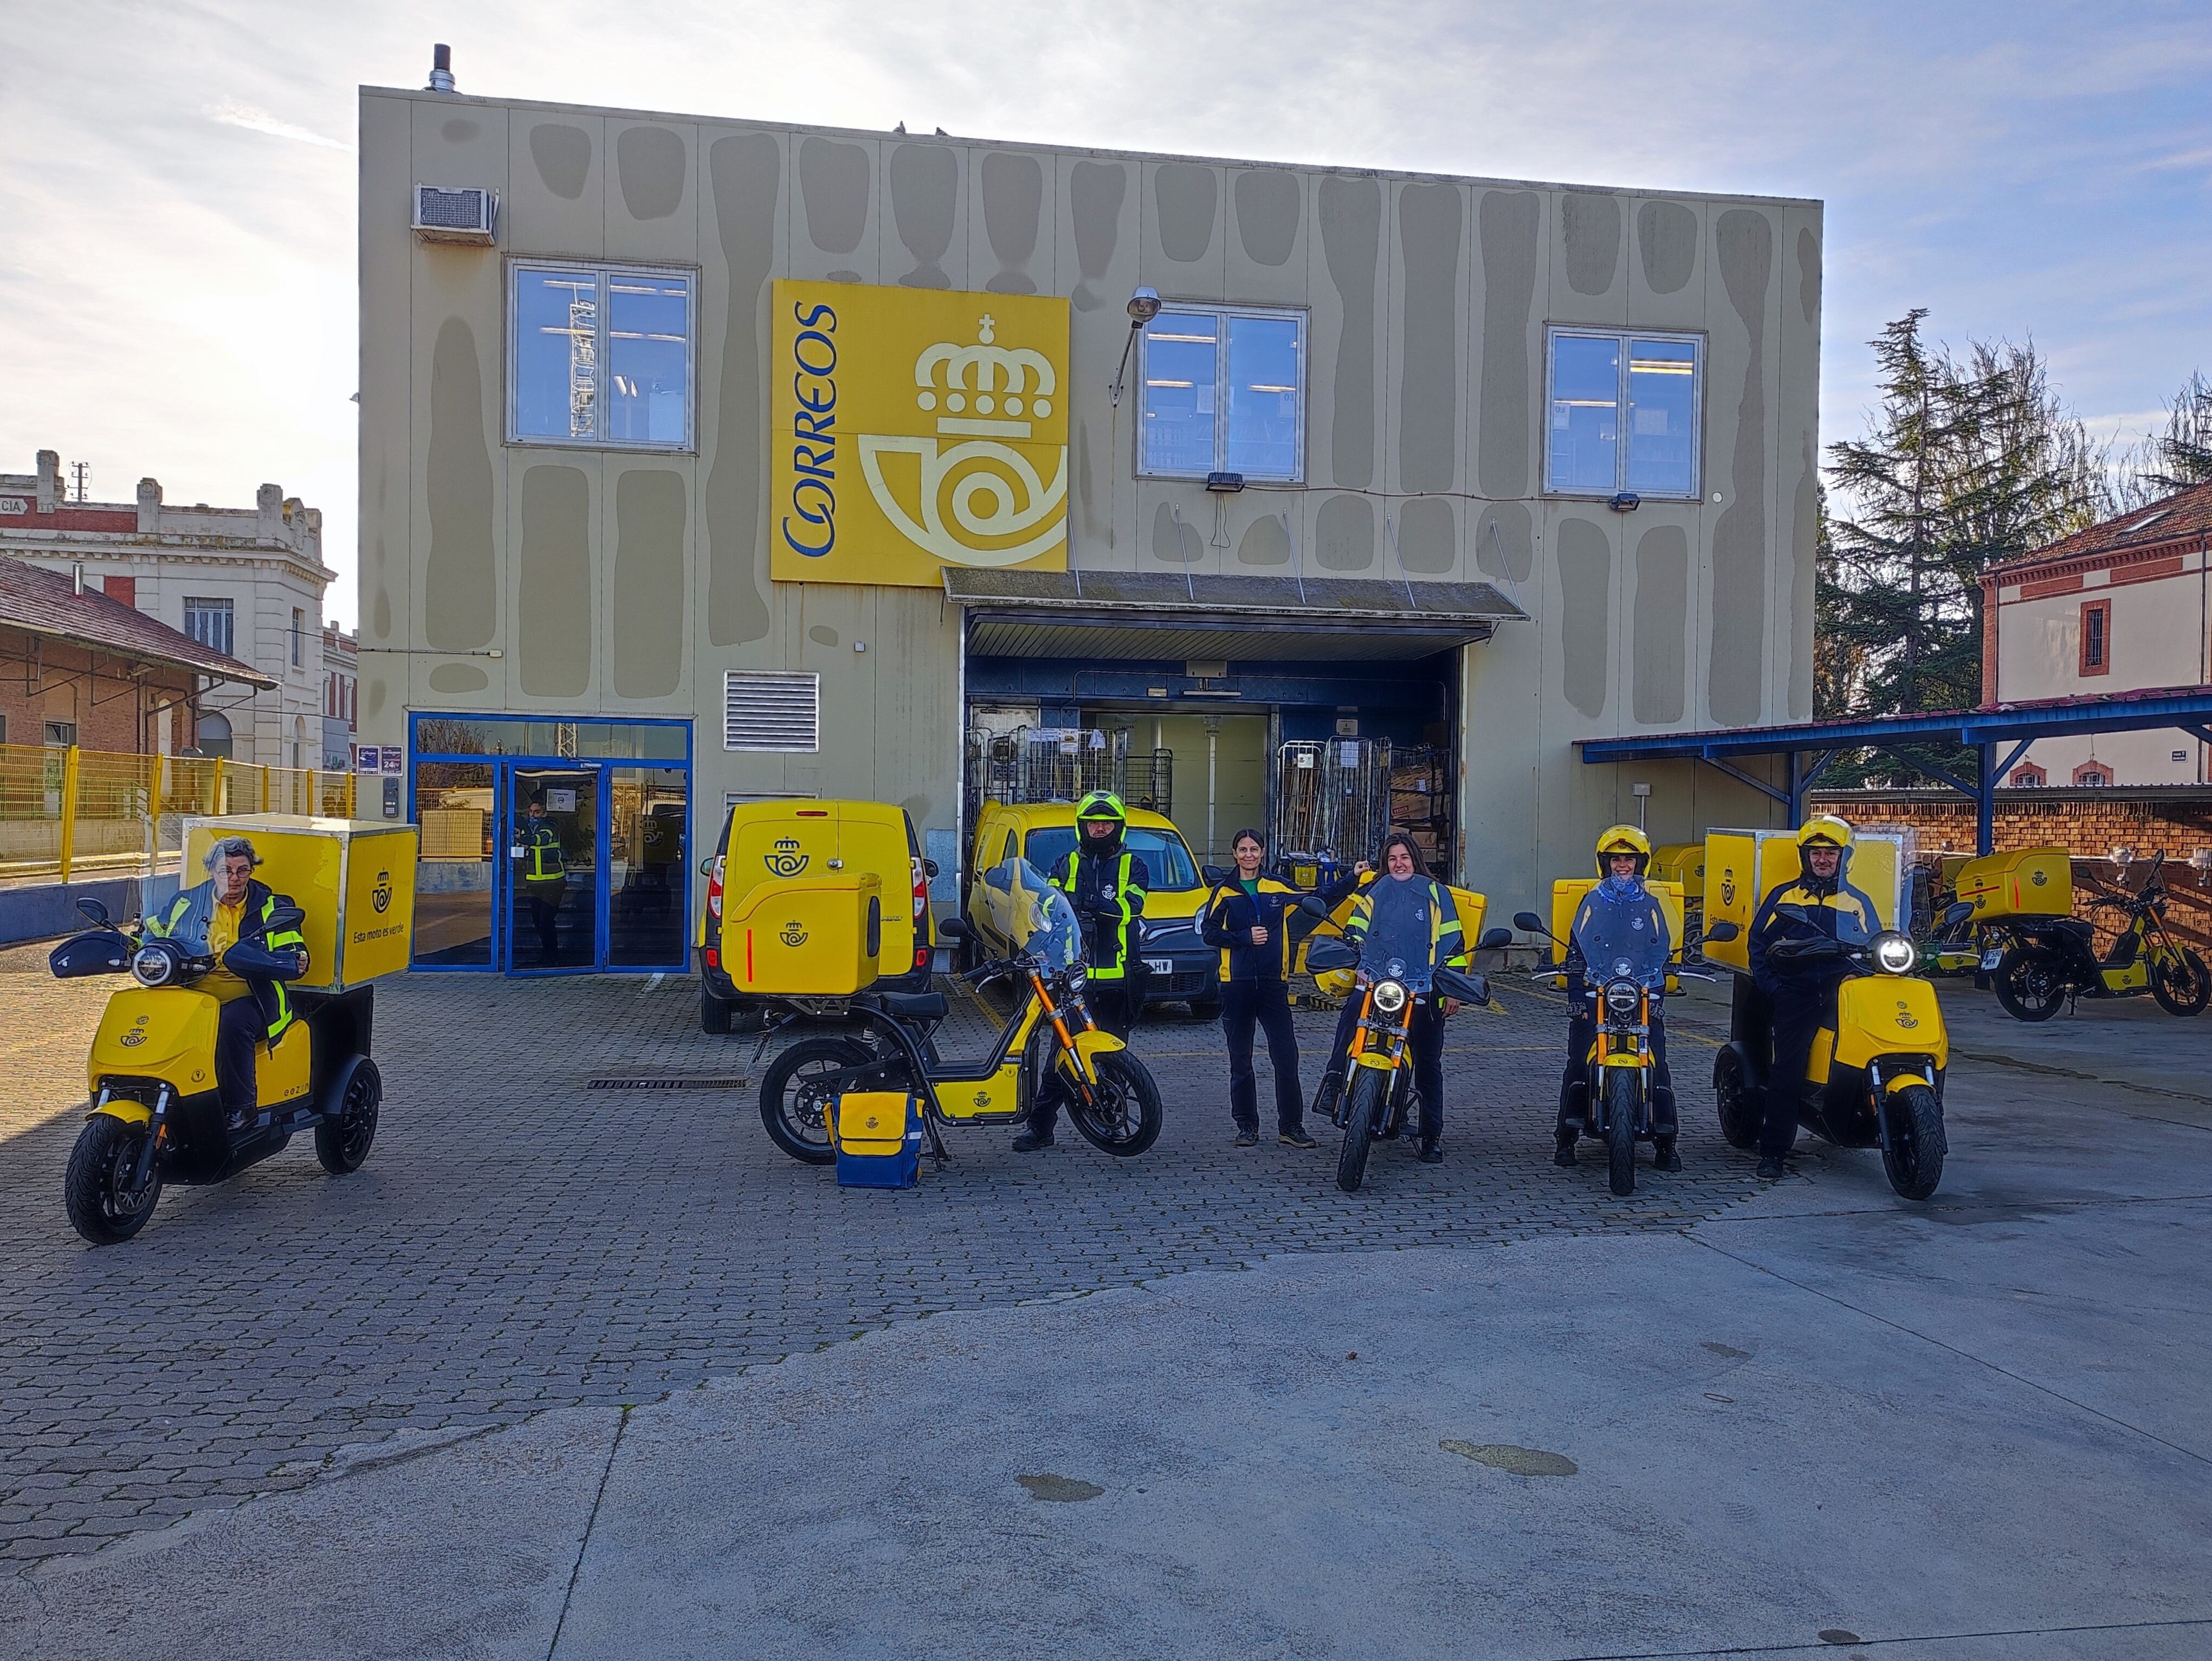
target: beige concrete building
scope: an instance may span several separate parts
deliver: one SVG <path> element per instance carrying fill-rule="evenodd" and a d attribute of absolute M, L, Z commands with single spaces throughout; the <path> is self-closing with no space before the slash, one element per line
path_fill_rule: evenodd
<path fill-rule="evenodd" d="M 2086 697 L 2111 697 L 2156 690 L 2212 685 L 2212 620 L 2208 620 L 2208 537 L 2212 537 L 2212 484 L 2200 484 L 2075 535 L 1984 575 L 1984 705 Z M 2036 742 L 2002 782 L 2010 786 L 2122 786 L 2206 783 L 2206 745 L 2179 730 L 2160 730 L 2057 737 Z"/>
<path fill-rule="evenodd" d="M 132 502 L 70 500 L 57 451 L 40 450 L 33 474 L 0 474 L 0 553 L 68 577 L 82 568 L 86 582 L 218 654 L 262 671 L 269 685 L 219 684 L 195 699 L 197 729 L 186 740 L 204 752 L 259 764 L 312 769 L 324 766 L 321 652 L 322 596 L 337 574 L 321 563 L 321 513 L 265 483 L 251 509 L 168 504 L 157 479 L 141 479 Z M 165 725 L 159 734 L 162 753 L 169 751 L 171 733 Z"/>
<path fill-rule="evenodd" d="M 902 802 L 949 868 L 990 733 L 1026 726 L 1142 761 L 1171 751 L 1158 792 L 1200 855 L 1248 818 L 1277 824 L 1296 793 L 1364 744 L 1433 761 L 1441 861 L 1508 910 L 1586 865 L 1590 838 L 1647 783 L 1655 837 L 1768 818 L 1765 800 L 1708 769 L 1583 767 L 1574 739 L 1809 717 L 1822 216 L 1819 203 L 1132 155 L 365 88 L 361 106 L 361 735 L 388 775 L 404 751 L 406 812 L 484 813 L 483 847 L 536 791 L 599 805 L 564 830 L 596 871 L 598 962 L 622 963 L 623 800 L 680 788 L 696 845 L 738 797 L 812 794 Z M 487 891 L 480 923 L 427 954 L 459 967 L 507 964 L 507 904 Z M 496 891 L 488 857 L 434 880 Z M 676 934 L 639 950 L 680 963 Z"/>

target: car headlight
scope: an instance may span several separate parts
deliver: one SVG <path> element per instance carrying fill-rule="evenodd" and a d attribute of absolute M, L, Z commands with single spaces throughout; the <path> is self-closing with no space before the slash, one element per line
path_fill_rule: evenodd
<path fill-rule="evenodd" d="M 1639 989 L 1633 983 L 1625 981 L 1616 981 L 1607 986 L 1605 998 L 1608 1011 L 1616 1016 L 1629 1017 L 1638 1013 L 1641 1000 Z"/>
<path fill-rule="evenodd" d="M 141 985 L 149 989 L 158 988 L 168 983 L 175 976 L 175 958 L 167 952 L 153 945 L 140 947 L 132 958 L 131 969 L 133 977 Z"/>
<path fill-rule="evenodd" d="M 1375 1007 L 1385 1013 L 1394 1014 L 1404 1007 L 1407 998 L 1407 989 L 1401 983 L 1393 980 L 1384 980 L 1375 985 L 1372 1000 Z"/>
<path fill-rule="evenodd" d="M 1876 966 L 1884 972 L 1894 975 L 1903 975 L 1911 970 L 1917 964 L 1919 952 L 1910 937 L 1899 931 L 1887 930 L 1877 935 L 1872 944 L 1872 954 Z"/>

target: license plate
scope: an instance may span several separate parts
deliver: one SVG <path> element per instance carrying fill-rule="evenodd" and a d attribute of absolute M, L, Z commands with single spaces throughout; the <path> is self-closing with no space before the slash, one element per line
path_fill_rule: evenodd
<path fill-rule="evenodd" d="M 1147 970 L 1154 975 L 1169 976 L 1174 972 L 1174 964 L 1171 958 L 1149 958 L 1144 959 Z"/>
<path fill-rule="evenodd" d="M 1981 956 L 1980 965 L 1983 970 L 1995 970 L 2002 959 L 2002 952 L 2001 948 L 1984 951 Z"/>

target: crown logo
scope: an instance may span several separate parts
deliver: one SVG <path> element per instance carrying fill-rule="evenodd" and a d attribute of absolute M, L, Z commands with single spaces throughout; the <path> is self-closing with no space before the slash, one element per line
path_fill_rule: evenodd
<path fill-rule="evenodd" d="M 945 409 L 935 423 L 937 433 L 948 435 L 1028 439 L 1032 434 L 1032 420 L 1049 418 L 1057 389 L 1054 367 L 1043 355 L 1030 348 L 1005 348 L 994 344 L 995 319 L 987 313 L 977 319 L 978 344 L 966 346 L 942 341 L 927 346 L 915 359 L 916 405 L 924 412 Z"/>
<path fill-rule="evenodd" d="M 795 877 L 803 872 L 809 862 L 809 856 L 800 851 L 800 843 L 796 838 L 786 837 L 776 841 L 773 852 L 763 856 L 763 863 L 773 876 L 786 879 Z"/>

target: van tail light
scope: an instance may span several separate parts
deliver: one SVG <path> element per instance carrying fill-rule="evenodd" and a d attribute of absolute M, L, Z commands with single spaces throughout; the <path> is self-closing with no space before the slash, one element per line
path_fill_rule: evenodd
<path fill-rule="evenodd" d="M 918 857 L 910 857 L 913 909 L 912 916 L 917 923 L 925 916 L 927 904 L 927 876 L 922 861 Z"/>
<path fill-rule="evenodd" d="M 717 855 L 711 864 L 706 902 L 708 913 L 719 922 L 722 916 L 726 855 Z"/>

